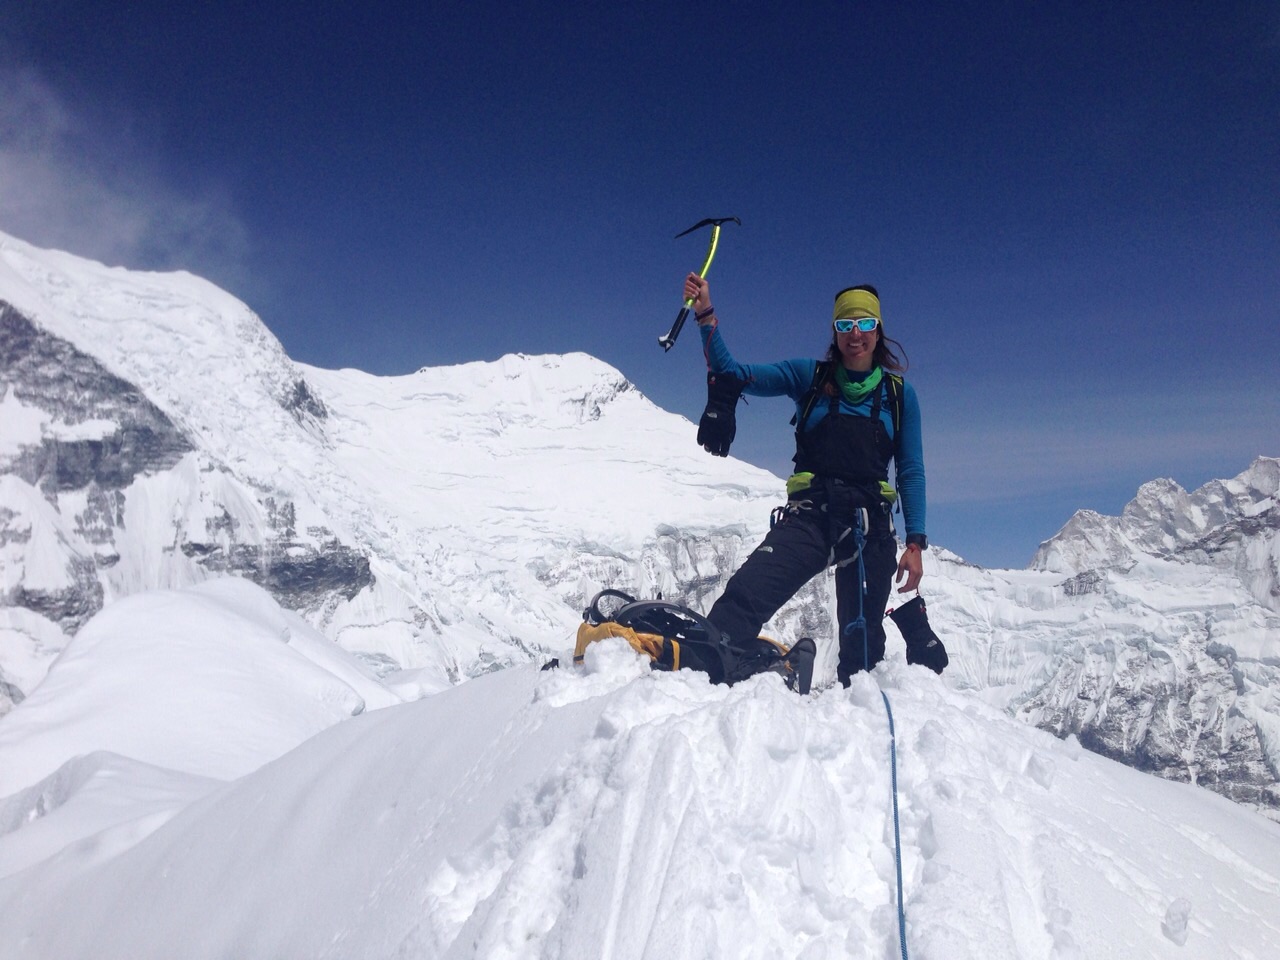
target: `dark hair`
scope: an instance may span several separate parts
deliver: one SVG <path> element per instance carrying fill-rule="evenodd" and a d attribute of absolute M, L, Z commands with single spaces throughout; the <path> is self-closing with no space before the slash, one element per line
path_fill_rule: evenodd
<path fill-rule="evenodd" d="M 856 290 L 861 290 L 869 292 L 879 300 L 879 294 L 877 288 L 870 284 L 859 284 L 857 285 L 844 288 L 837 293 L 835 299 L 838 300 L 844 293 Z"/>
<path fill-rule="evenodd" d="M 882 320 L 878 328 L 877 342 L 873 352 L 873 362 L 888 371 L 902 373 L 906 371 L 909 365 L 905 349 L 898 341 L 888 338 L 885 334 Z M 824 360 L 831 362 L 839 362 L 841 358 L 836 334 L 834 332 Z M 879 300 L 879 294 L 876 288 L 869 284 L 860 284 L 840 291 L 835 298 L 850 290 L 864 290 L 869 292 Z"/>

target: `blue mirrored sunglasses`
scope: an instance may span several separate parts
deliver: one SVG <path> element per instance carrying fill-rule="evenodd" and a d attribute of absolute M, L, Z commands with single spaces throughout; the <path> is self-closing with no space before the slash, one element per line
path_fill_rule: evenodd
<path fill-rule="evenodd" d="M 879 322 L 875 317 L 867 317 L 863 318 L 845 318 L 833 320 L 835 331 L 839 333 L 850 333 L 856 329 L 862 332 L 870 332 L 876 329 Z"/>

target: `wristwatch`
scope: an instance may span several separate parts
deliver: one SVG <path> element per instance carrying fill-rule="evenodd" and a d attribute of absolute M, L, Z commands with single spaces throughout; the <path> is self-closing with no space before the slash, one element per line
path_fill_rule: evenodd
<path fill-rule="evenodd" d="M 928 543 L 926 534 L 909 534 L 906 538 L 906 544 L 909 546 L 915 544 L 922 552 L 928 549 Z"/>

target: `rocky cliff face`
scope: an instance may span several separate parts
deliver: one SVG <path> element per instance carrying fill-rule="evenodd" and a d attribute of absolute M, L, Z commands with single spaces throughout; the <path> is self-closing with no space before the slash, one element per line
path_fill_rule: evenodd
<path fill-rule="evenodd" d="M 373 582 L 368 557 L 319 527 L 305 541 L 297 536 L 294 505 L 232 481 L 134 384 L 110 372 L 98 360 L 42 328 L 10 304 L 0 300 L 0 403 L 7 425 L 0 457 L 4 497 L 0 502 L 0 541 L 5 571 L 0 597 L 12 645 L 24 630 L 14 625 L 17 610 L 49 622 L 66 636 L 72 635 L 110 599 L 147 587 L 185 584 L 215 573 L 234 573 L 260 583 L 290 608 L 306 612 L 322 611 L 338 598 L 350 599 Z M 9 677 L 4 668 L 13 651 L 0 658 L 0 713 L 29 692 L 32 678 Z M 142 504 L 159 478 L 168 478 L 166 503 Z M 313 397 L 292 397 L 307 416 L 323 409 Z M 158 505 L 164 520 L 138 515 Z M 147 556 L 154 564 L 121 561 Z M 158 534 L 159 542 L 139 543 Z"/>
<path fill-rule="evenodd" d="M 1073 733 L 1088 749 L 1164 778 L 1197 783 L 1231 798 L 1280 812 L 1280 779 L 1277 775 L 1274 706 L 1266 703 L 1280 676 L 1274 665 L 1241 651 L 1232 634 L 1244 624 L 1228 619 L 1220 621 L 1213 611 L 1166 612 L 1158 628 L 1119 624 L 1070 649 L 1053 664 L 1048 680 L 1019 699 L 1015 715 L 1062 737 Z M 1264 621 L 1250 625 L 1258 632 L 1274 630 L 1275 624 Z"/>
<path fill-rule="evenodd" d="M 0 363 L 5 393 L 2 399 L 10 417 L 38 422 L 38 429 L 24 437 L 10 437 L 8 456 L 0 461 L 0 469 L 35 489 L 58 513 L 67 528 L 59 540 L 63 556 L 42 558 L 48 563 L 61 563 L 62 571 L 49 571 L 59 586 L 42 586 L 38 575 L 7 584 L 3 605 L 28 609 L 54 622 L 70 635 L 102 607 L 104 590 L 96 572 L 120 561 L 113 545 L 115 528 L 122 522 L 123 493 L 139 475 L 168 470 L 194 448 L 166 416 L 134 386 L 108 372 L 97 361 L 41 329 L 11 305 L 0 300 Z M 0 517 L 0 535 L 6 544 L 30 544 L 34 525 L 10 507 Z M 59 498 L 80 498 L 79 509 L 64 516 L 58 508 Z"/>

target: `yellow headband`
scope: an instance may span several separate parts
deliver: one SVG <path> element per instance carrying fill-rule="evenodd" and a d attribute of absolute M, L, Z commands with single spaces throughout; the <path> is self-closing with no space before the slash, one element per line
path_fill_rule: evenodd
<path fill-rule="evenodd" d="M 836 297 L 833 314 L 833 320 L 865 315 L 873 316 L 878 320 L 882 319 L 879 299 L 875 294 L 863 289 L 850 289 L 842 292 Z"/>

